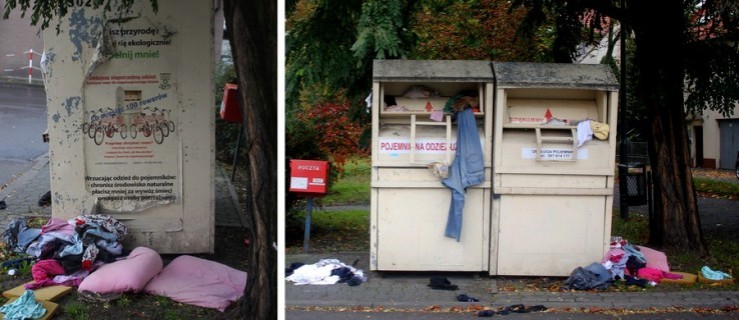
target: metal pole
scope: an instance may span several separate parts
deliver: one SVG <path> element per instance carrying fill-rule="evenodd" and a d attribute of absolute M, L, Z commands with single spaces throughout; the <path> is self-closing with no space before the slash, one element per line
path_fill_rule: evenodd
<path fill-rule="evenodd" d="M 232 168 L 231 181 L 233 181 L 235 176 L 235 174 L 237 167 L 237 159 L 239 154 L 239 150 L 241 142 L 241 138 L 243 134 L 243 125 L 239 125 L 239 132 L 237 138 L 236 145 L 236 149 L 234 155 Z"/>
<path fill-rule="evenodd" d="M 313 205 L 313 197 L 307 197 L 306 211 L 305 222 L 304 243 L 303 246 L 304 253 L 308 253 L 309 251 L 310 232 L 311 226 L 311 217 Z"/>
<path fill-rule="evenodd" d="M 620 202 L 619 206 L 620 210 L 620 217 L 626 221 L 629 216 L 627 200 L 628 194 L 628 188 L 627 177 L 628 169 L 627 165 L 628 159 L 627 128 L 626 111 L 626 52 L 626 30 L 624 22 L 622 18 L 620 29 L 620 77 L 618 131 L 620 138 L 619 151 L 619 182 Z M 620 7 L 624 10 L 624 0 L 620 0 Z"/>
<path fill-rule="evenodd" d="M 29 52 L 29 57 L 28 76 L 28 83 L 30 84 L 32 83 L 32 79 L 33 61 L 33 49 L 30 49 Z"/>

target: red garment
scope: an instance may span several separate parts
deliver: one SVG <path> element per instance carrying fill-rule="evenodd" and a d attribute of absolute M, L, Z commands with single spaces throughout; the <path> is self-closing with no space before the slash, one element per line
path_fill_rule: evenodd
<path fill-rule="evenodd" d="M 609 258 L 610 261 L 614 263 L 618 263 L 623 258 L 623 254 L 620 254 L 616 255 L 611 255 Z"/>
<path fill-rule="evenodd" d="M 625 253 L 624 249 L 618 248 L 611 248 L 606 254 L 601 262 L 601 263 L 605 263 L 606 261 L 610 261 L 614 263 L 619 263 L 623 257 Z"/>
<path fill-rule="evenodd" d="M 34 281 L 39 282 L 49 278 L 49 276 L 54 276 L 58 275 L 65 274 L 65 270 L 56 260 L 52 259 L 48 259 L 44 260 L 40 260 L 34 264 L 31 271 Z"/>

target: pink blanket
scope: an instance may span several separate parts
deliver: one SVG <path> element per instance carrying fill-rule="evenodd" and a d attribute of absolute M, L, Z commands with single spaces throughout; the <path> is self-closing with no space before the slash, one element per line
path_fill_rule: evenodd
<path fill-rule="evenodd" d="M 89 291 L 99 293 L 109 293 L 138 292 L 142 290 L 148 281 L 162 270 L 163 263 L 161 258 L 158 253 L 149 248 L 143 247 L 136 247 L 129 255 L 126 259 L 103 265 L 83 280 L 79 286 L 79 291 Z"/>
<path fill-rule="evenodd" d="M 146 285 L 144 291 L 150 294 L 164 296 L 179 302 L 199 306 L 216 309 L 222 312 L 233 302 L 239 299 L 243 294 L 246 284 L 247 273 L 219 263 L 190 256 L 184 255 L 175 259 L 164 268 L 161 272 Z"/>

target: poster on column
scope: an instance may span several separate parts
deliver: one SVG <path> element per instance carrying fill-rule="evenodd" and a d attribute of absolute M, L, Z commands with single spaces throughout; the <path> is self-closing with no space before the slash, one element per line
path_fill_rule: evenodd
<path fill-rule="evenodd" d="M 136 213 L 158 205 L 178 202 L 181 191 L 180 137 L 177 116 L 180 112 L 175 86 L 177 74 L 175 68 L 179 56 L 176 33 L 171 33 L 166 25 L 156 25 L 147 19 L 134 19 L 125 23 L 107 25 L 105 31 L 108 43 L 114 48 L 113 53 L 87 76 L 84 86 L 85 109 L 85 121 L 80 129 L 85 140 L 85 185 L 89 193 L 95 197 L 100 209 L 121 213 Z"/>

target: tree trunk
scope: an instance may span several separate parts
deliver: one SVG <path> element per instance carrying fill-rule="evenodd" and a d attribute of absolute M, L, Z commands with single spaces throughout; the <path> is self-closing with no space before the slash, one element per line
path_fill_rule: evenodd
<path fill-rule="evenodd" d="M 683 46 L 686 42 L 683 32 L 687 26 L 681 2 L 653 6 L 641 1 L 632 1 L 629 9 L 633 18 L 631 22 L 635 35 L 636 48 L 634 65 L 640 75 L 636 88 L 637 94 L 648 108 L 651 131 L 649 142 L 649 151 L 654 184 L 654 215 L 650 219 L 650 243 L 655 246 L 695 251 L 703 255 L 709 253 L 702 234 L 697 203 L 697 198 L 689 165 L 689 149 L 684 107 L 683 88 L 685 74 L 682 66 L 684 65 Z"/>
<path fill-rule="evenodd" d="M 277 319 L 277 252 L 273 245 L 277 243 L 277 30 L 277 3 L 273 0 L 246 1 L 224 0 L 224 14 L 229 34 L 233 57 L 239 81 L 239 92 L 246 138 L 247 161 L 251 190 L 251 201 L 247 205 L 247 214 L 252 214 L 253 230 L 249 230 L 250 244 L 248 248 L 247 270 L 248 274 L 244 296 L 239 302 L 239 319 Z"/>

